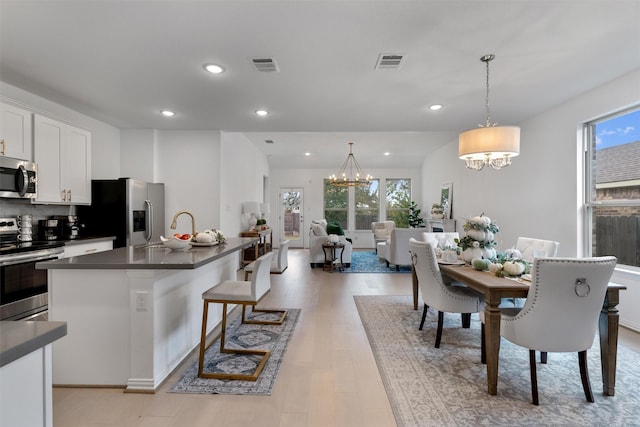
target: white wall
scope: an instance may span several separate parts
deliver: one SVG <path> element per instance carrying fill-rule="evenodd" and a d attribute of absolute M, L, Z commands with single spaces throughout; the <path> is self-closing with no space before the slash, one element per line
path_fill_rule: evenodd
<path fill-rule="evenodd" d="M 465 169 L 463 162 L 457 158 L 457 140 L 453 141 L 426 159 L 423 165 L 423 180 L 426 196 L 433 198 L 440 190 L 432 183 L 453 182 L 453 210 L 460 231 L 466 217 L 485 213 L 496 220 L 501 229 L 496 239 L 503 249 L 514 245 L 519 235 L 560 241 L 559 256 L 583 256 L 581 213 L 581 142 L 578 131 L 582 123 L 640 102 L 640 70 L 631 73 L 521 123 L 521 153 L 508 168 L 499 171 L 485 170 L 478 172 Z M 640 302 L 640 274 L 621 274 L 617 272 L 612 280 L 628 285 L 629 289 L 621 294 L 620 310 L 624 323 L 640 326 L 640 313 L 635 308 Z"/>
<path fill-rule="evenodd" d="M 155 177 L 156 161 L 156 153 L 157 131 L 152 129 L 123 129 L 121 132 L 121 146 L 120 165 L 121 175 L 118 177 L 125 177 L 150 182 L 162 182 Z"/>
<path fill-rule="evenodd" d="M 237 236 L 242 231 L 248 229 L 248 217 L 242 215 L 242 201 L 256 201 L 261 202 L 266 199 L 263 190 L 263 180 L 270 175 L 268 162 L 266 156 L 249 140 L 243 134 L 234 132 L 221 132 L 221 150 L 220 179 L 219 185 L 220 191 L 220 222 L 222 231 L 231 236 Z M 272 241 L 277 242 L 274 235 Z"/>
<path fill-rule="evenodd" d="M 92 135 L 92 179 L 105 179 L 118 177 L 120 173 L 120 129 L 43 98 L 2 82 L 0 82 L 0 100 L 15 105 L 19 107 L 69 124 L 90 131 Z"/>
<path fill-rule="evenodd" d="M 301 232 L 304 239 L 304 247 L 308 247 L 308 232 L 311 220 L 323 218 L 323 181 L 330 175 L 336 173 L 336 170 L 322 169 L 272 169 L 270 178 L 271 190 L 270 198 L 271 202 L 271 224 L 274 230 L 273 242 L 281 240 L 280 211 L 280 192 L 282 188 L 299 187 L 303 189 L 303 222 Z M 422 188 L 423 184 L 419 168 L 395 169 L 364 170 L 381 181 L 381 187 L 386 178 L 410 178 L 412 182 L 412 190 L 413 200 L 426 212 L 426 203 L 422 203 Z M 352 230 L 345 230 L 345 234 L 353 239 L 354 247 L 359 248 L 374 248 L 371 231 L 359 233 Z"/>

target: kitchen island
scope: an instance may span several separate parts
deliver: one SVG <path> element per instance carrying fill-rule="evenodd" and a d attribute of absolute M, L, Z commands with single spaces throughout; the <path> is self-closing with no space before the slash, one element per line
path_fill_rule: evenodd
<path fill-rule="evenodd" d="M 49 291 L 49 320 L 67 322 L 68 334 L 65 339 L 53 344 L 53 385 L 123 387 L 132 392 L 154 392 L 168 376 L 199 343 L 202 313 L 202 293 L 222 280 L 236 279 L 241 250 L 256 243 L 257 238 L 229 238 L 223 245 L 196 247 L 182 251 L 172 251 L 160 245 L 118 248 L 110 251 L 38 263 L 37 269 L 48 269 Z M 212 330 L 221 321 L 221 307 L 211 307 L 215 310 L 209 315 L 208 330 Z"/>

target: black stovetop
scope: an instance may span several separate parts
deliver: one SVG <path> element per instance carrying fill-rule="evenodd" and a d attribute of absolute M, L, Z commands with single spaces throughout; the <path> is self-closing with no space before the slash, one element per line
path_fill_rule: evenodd
<path fill-rule="evenodd" d="M 0 255 L 4 255 L 38 250 L 45 249 L 60 247 L 64 246 L 64 242 L 54 241 L 36 241 L 26 242 L 12 241 L 6 240 L 8 241 L 0 241 Z"/>

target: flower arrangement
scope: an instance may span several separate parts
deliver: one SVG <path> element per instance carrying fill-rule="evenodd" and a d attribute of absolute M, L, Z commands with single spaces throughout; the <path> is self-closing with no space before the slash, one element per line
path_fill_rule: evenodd
<path fill-rule="evenodd" d="M 521 258 L 519 251 L 514 251 L 508 250 L 502 253 L 498 253 L 495 258 L 492 259 L 488 267 L 489 271 L 500 277 L 517 277 L 523 274 L 530 274 L 531 268 L 531 263 Z"/>
<path fill-rule="evenodd" d="M 438 203 L 434 203 L 432 206 L 430 213 L 431 213 L 431 217 L 435 219 L 439 219 L 444 217 L 444 210 L 442 206 Z"/>
<path fill-rule="evenodd" d="M 483 214 L 473 217 L 467 220 L 463 227 L 466 233 L 464 237 L 455 241 L 462 251 L 463 259 L 469 263 L 475 258 L 483 258 L 490 259 L 496 257 L 495 248 L 497 244 L 494 240 L 494 236 L 499 231 L 499 227 L 488 217 Z"/>

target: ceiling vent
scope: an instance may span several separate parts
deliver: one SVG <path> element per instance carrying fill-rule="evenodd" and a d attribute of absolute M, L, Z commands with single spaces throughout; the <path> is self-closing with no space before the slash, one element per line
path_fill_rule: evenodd
<path fill-rule="evenodd" d="M 399 69 L 403 63 L 406 57 L 406 54 L 380 54 L 376 63 L 375 69 Z"/>
<path fill-rule="evenodd" d="M 279 70 L 278 66 L 276 62 L 275 58 L 251 58 L 251 61 L 256 71 L 261 72 L 278 72 Z"/>
<path fill-rule="evenodd" d="M 268 140 L 263 141 L 268 144 L 272 144 L 275 142 L 272 140 L 266 139 Z"/>

